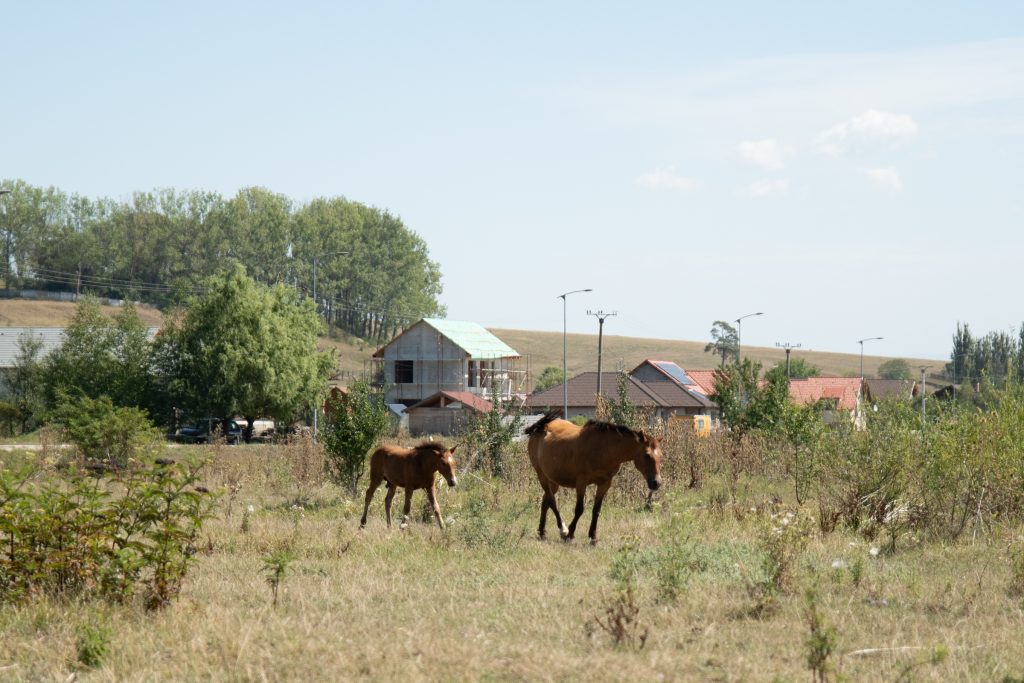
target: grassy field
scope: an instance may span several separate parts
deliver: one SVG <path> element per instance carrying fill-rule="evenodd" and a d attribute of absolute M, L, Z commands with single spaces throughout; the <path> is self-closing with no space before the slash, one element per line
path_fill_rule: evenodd
<path fill-rule="evenodd" d="M 686 369 L 709 369 L 716 366 L 717 357 L 703 351 L 706 342 L 648 339 L 606 334 L 604 338 L 604 367 L 611 371 L 623 367 L 627 372 L 646 358 L 674 361 Z M 527 358 L 534 379 L 547 366 L 562 367 L 562 337 L 561 333 L 502 329 L 491 329 L 493 333 Z M 15 300 L 0 300 L 0 326 L 63 326 L 70 320 L 74 310 L 74 304 L 62 302 Z M 337 352 L 339 370 L 352 375 L 361 376 L 371 368 L 370 359 L 377 346 L 346 335 L 321 338 L 321 348 L 331 348 Z M 823 374 L 858 376 L 860 359 L 858 354 L 795 350 L 794 354 L 821 369 Z M 569 334 L 567 342 L 568 348 L 567 363 L 570 374 L 596 370 L 597 335 Z M 786 359 L 782 349 L 744 346 L 744 354 L 763 363 L 767 369 Z M 875 374 L 879 365 L 891 357 L 865 355 L 864 360 L 865 373 L 870 376 Z M 160 325 L 160 311 L 140 306 L 139 311 L 147 325 Z M 944 360 L 907 358 L 909 366 L 931 365 L 934 373 L 944 366 Z M 114 313 L 119 309 L 108 307 L 107 312 Z"/>
<path fill-rule="evenodd" d="M 850 532 L 814 533 L 793 564 L 793 580 L 771 609 L 758 611 L 746 578 L 757 574 L 767 531 L 788 509 L 801 517 L 815 512 L 793 506 L 785 480 L 743 479 L 735 505 L 725 502 L 723 483 L 711 479 L 700 490 L 687 490 L 679 461 L 666 459 L 665 486 L 651 511 L 644 510 L 642 484 L 630 465 L 620 473 L 602 515 L 599 545 L 535 539 L 540 491 L 521 449 L 512 457 L 503 481 L 461 471 L 459 488 L 439 487 L 439 501 L 449 526 L 444 532 L 419 517 L 422 492 L 415 499 L 416 521 L 406 530 L 384 528 L 383 489 L 374 500 L 367 529 L 357 530 L 362 503 L 322 479 L 316 450 L 260 446 L 175 449 L 211 457 L 205 484 L 222 493 L 217 517 L 206 524 L 200 556 L 177 603 L 151 614 L 138 607 L 39 599 L 21 607 L 0 606 L 0 680 L 119 681 L 188 680 L 233 681 L 301 680 L 556 681 L 797 681 L 808 680 L 809 624 L 805 591 L 814 587 L 823 628 L 834 628 L 833 671 L 855 681 L 1003 680 L 1024 675 L 1024 603 L 1006 592 L 1012 576 L 1006 548 L 1024 529 L 997 528 L 983 538 L 948 544 L 908 541 L 892 554 L 872 554 L 872 543 Z M 94 669 L 78 663 L 82 633 L 89 624 L 109 628 L 109 651 Z M 264 556 L 282 548 L 296 555 L 282 583 L 276 609 L 261 565 Z M 633 620 L 625 622 L 620 643 L 597 620 L 616 608 L 627 584 L 632 587 Z M 571 498 L 562 493 L 562 512 L 571 512 Z"/>

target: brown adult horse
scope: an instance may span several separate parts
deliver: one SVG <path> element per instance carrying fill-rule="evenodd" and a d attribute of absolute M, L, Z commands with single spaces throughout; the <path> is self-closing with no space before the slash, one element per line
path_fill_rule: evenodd
<path fill-rule="evenodd" d="M 360 528 L 366 527 L 368 509 L 375 492 L 383 480 L 388 488 L 385 500 L 387 527 L 391 528 L 391 504 L 398 486 L 404 487 L 405 493 L 403 516 L 401 528 L 406 528 L 411 508 L 411 494 L 416 489 L 425 489 L 436 519 L 441 529 L 445 527 L 436 498 L 435 479 L 438 472 L 444 477 L 450 487 L 456 487 L 456 464 L 453 456 L 456 446 L 449 449 L 439 443 L 425 442 L 411 448 L 389 445 L 382 446 L 372 454 L 370 462 L 370 476 Z"/>
<path fill-rule="evenodd" d="M 562 537 L 567 541 L 573 539 L 577 523 L 583 511 L 586 490 L 589 485 L 597 485 L 589 533 L 592 544 L 597 542 L 597 524 L 603 500 L 610 486 L 613 477 L 624 463 L 632 460 L 636 467 L 645 477 L 651 491 L 658 489 L 662 482 L 660 470 L 662 456 L 658 440 L 626 427 L 604 422 L 589 421 L 582 428 L 568 421 L 556 418 L 551 411 L 539 421 L 527 428 L 529 456 L 544 492 L 538 534 L 544 538 L 548 508 L 553 511 Z M 573 519 L 567 529 L 564 525 L 556 504 L 556 494 L 560 486 L 575 488 L 577 496 Z"/>

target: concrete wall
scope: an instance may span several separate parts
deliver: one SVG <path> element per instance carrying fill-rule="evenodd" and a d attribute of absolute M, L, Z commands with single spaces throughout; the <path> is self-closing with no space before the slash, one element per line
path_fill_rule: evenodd
<path fill-rule="evenodd" d="M 427 324 L 421 322 L 406 331 L 384 349 L 384 380 L 387 387 L 385 400 L 389 403 L 410 403 L 421 400 L 439 391 L 464 391 L 468 357 L 462 350 Z M 395 361 L 413 361 L 413 382 L 400 384 L 395 383 Z"/>

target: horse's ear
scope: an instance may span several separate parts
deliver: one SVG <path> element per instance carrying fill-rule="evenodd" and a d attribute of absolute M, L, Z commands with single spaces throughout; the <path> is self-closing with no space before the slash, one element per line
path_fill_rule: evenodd
<path fill-rule="evenodd" d="M 450 447 L 449 452 L 450 454 L 454 454 L 458 446 L 457 445 Z"/>

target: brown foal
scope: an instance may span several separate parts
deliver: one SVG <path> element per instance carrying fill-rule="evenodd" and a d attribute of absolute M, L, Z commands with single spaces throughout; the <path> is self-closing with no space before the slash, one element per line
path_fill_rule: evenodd
<path fill-rule="evenodd" d="M 456 446 L 449 449 L 439 443 L 427 442 L 410 448 L 392 445 L 386 445 L 379 448 L 372 454 L 370 462 L 370 476 L 360 528 L 366 527 L 367 512 L 375 492 L 383 480 L 388 488 L 385 500 L 387 527 L 391 527 L 391 504 L 398 486 L 405 488 L 403 516 L 400 528 L 406 528 L 411 510 L 411 494 L 416 489 L 425 489 L 436 519 L 441 529 L 445 527 L 436 497 L 435 484 L 436 474 L 440 472 L 450 487 L 456 486 L 456 464 L 453 456 Z"/>

